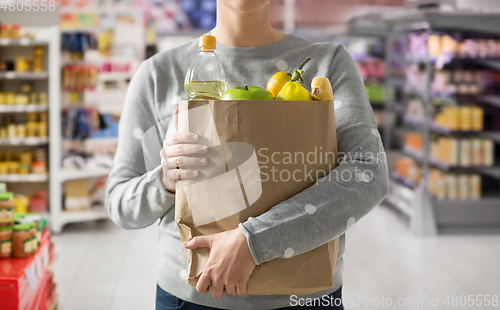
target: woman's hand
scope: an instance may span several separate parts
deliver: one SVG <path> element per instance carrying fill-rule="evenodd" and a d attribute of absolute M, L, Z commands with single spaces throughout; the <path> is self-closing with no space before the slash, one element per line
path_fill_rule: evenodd
<path fill-rule="evenodd" d="M 207 145 L 193 144 L 199 139 L 198 135 L 191 133 L 178 133 L 178 108 L 175 112 L 173 120 L 175 131 L 167 136 L 163 143 L 163 147 L 160 152 L 162 171 L 160 176 L 163 185 L 167 191 L 175 192 L 175 182 L 176 180 L 197 178 L 198 174 L 198 170 L 193 170 L 181 169 L 184 167 L 188 167 L 204 166 L 208 164 L 208 159 L 204 157 L 190 157 L 185 155 L 196 154 L 205 154 L 209 151 Z"/>
<path fill-rule="evenodd" d="M 206 247 L 210 249 L 210 253 L 209 258 L 201 275 L 196 287 L 197 291 L 204 294 L 208 292 L 210 284 L 213 298 L 219 298 L 225 293 L 232 295 L 242 295 L 246 294 L 246 286 L 250 276 L 256 266 L 249 250 L 246 238 L 239 228 L 235 229 L 212 235 L 195 237 L 189 241 L 184 242 L 184 247 L 188 249 L 195 249 L 201 247 Z"/>

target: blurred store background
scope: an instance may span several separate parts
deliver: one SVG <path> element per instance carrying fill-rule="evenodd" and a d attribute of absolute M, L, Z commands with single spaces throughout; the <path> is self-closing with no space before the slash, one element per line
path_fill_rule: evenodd
<path fill-rule="evenodd" d="M 348 232 L 344 296 L 400 297 L 459 296 L 473 294 L 498 296 L 500 274 L 497 267 L 500 243 L 500 0 L 271 0 L 271 23 L 279 30 L 319 42 L 337 42 L 345 45 L 358 66 L 385 146 L 390 169 L 391 191 L 387 200 Z M 3 6 L 0 10 L 0 190 L 0 209 L 15 210 L 16 221 L 36 223 L 32 249 L 25 259 L 0 259 L 0 309 L 152 309 L 154 302 L 156 254 L 156 227 L 137 232 L 123 231 L 110 222 L 103 207 L 104 187 L 116 147 L 120 116 L 128 84 L 140 62 L 155 54 L 187 43 L 213 28 L 216 22 L 216 0 L 63 0 L 47 2 L 47 10 L 38 12 L 28 11 L 21 0 L 13 10 Z M 455 304 L 449 302 L 431 309 L 451 309 Z M 10 237 L 0 229 L 0 240 L 5 243 Z M 345 309 L 372 309 L 354 306 Z M 403 309 L 430 309 L 410 306 Z"/>

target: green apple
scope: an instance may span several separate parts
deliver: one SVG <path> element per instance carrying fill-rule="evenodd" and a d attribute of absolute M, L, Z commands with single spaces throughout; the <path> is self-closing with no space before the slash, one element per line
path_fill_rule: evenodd
<path fill-rule="evenodd" d="M 246 86 L 241 86 L 233 87 L 225 91 L 222 97 L 222 100 L 274 100 L 273 95 L 268 91 L 264 89 L 259 87 L 250 86 L 244 85 Z"/>

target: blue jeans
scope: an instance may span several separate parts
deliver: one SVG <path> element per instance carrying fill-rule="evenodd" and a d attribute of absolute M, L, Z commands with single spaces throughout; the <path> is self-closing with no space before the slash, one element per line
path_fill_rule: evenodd
<path fill-rule="evenodd" d="M 156 303 L 156 310 L 171 310 L 175 309 L 190 310 L 205 310 L 218 309 L 216 308 L 199 305 L 182 300 L 167 292 L 157 286 Z M 342 303 L 338 307 L 339 302 L 332 302 L 337 299 L 341 300 L 341 293 L 342 288 L 340 288 L 331 294 L 326 298 L 320 299 L 323 301 L 323 305 L 329 304 L 329 306 L 320 306 L 321 304 L 314 306 L 300 306 L 279 308 L 283 310 L 288 309 L 323 309 L 344 310 Z M 294 299 L 294 303 L 298 304 L 302 304 L 306 301 L 301 302 L 299 299 Z"/>

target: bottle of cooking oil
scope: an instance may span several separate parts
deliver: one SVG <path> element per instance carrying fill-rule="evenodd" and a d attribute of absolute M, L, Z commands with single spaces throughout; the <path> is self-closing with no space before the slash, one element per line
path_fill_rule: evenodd
<path fill-rule="evenodd" d="M 216 48 L 216 37 L 209 35 L 203 35 L 199 40 L 199 53 L 193 60 L 188 70 L 185 78 L 184 87 L 188 97 L 188 100 L 220 100 L 226 88 L 227 83 L 223 67 L 216 55 L 214 51 Z"/>

